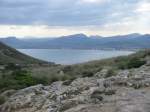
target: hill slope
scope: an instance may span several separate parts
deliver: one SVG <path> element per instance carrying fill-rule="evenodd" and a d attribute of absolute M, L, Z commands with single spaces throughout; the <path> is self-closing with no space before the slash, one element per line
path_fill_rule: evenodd
<path fill-rule="evenodd" d="M 1 42 L 0 43 L 0 64 L 6 64 L 10 63 L 21 64 L 41 64 L 48 63 L 31 57 L 21 53 L 18 51 L 6 45 Z"/>

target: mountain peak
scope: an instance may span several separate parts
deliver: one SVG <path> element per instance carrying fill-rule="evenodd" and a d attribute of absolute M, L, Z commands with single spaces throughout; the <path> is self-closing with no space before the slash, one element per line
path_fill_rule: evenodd
<path fill-rule="evenodd" d="M 85 39 L 89 37 L 84 34 L 74 34 L 72 35 L 65 36 L 58 38 L 61 39 Z"/>
<path fill-rule="evenodd" d="M 68 37 L 81 37 L 79 38 L 83 37 L 81 38 L 86 38 L 88 37 L 84 34 L 80 33 L 80 34 L 69 35 Z"/>
<path fill-rule="evenodd" d="M 146 37 L 150 37 L 150 34 L 145 34 L 142 36 Z"/>
<path fill-rule="evenodd" d="M 132 34 L 128 34 L 128 36 L 133 36 L 134 37 L 141 36 L 141 34 L 137 33 L 130 33 Z"/>
<path fill-rule="evenodd" d="M 10 36 L 6 38 L 11 40 L 12 38 L 12 40 L 17 39 L 15 36 Z"/>

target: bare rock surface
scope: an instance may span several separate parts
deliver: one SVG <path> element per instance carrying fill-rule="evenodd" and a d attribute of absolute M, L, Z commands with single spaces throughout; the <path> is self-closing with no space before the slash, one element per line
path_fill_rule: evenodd
<path fill-rule="evenodd" d="M 150 67 L 148 66 L 142 66 L 142 67 L 135 69 L 120 71 L 118 72 L 116 76 L 108 77 L 109 78 L 99 77 L 101 72 L 97 73 L 94 77 L 79 78 L 72 81 L 70 85 L 66 85 L 61 81 L 55 82 L 49 86 L 38 85 L 27 88 L 20 90 L 17 91 L 10 96 L 5 103 L 0 106 L 0 112 L 150 112 Z M 107 70 L 103 70 L 101 74 L 106 74 L 104 73 Z"/>

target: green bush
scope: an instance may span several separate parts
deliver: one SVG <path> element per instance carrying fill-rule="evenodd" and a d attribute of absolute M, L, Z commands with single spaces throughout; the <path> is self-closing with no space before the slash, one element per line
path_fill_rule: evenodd
<path fill-rule="evenodd" d="M 52 75 L 49 79 L 51 84 L 52 83 L 58 81 L 63 81 L 70 80 L 72 77 L 68 75 L 65 74 L 61 75 L 57 74 L 56 75 Z"/>
<path fill-rule="evenodd" d="M 0 82 L 0 89 L 1 91 L 0 92 L 7 89 L 15 89 L 19 87 L 21 85 L 18 85 L 16 80 L 8 78 L 9 79 L 4 78 L 6 79 L 2 79 L 1 77 Z"/>
<path fill-rule="evenodd" d="M 73 70 L 71 66 L 69 65 L 67 66 L 66 66 L 61 70 L 65 73 Z"/>
<path fill-rule="evenodd" d="M 26 87 L 31 86 L 36 84 L 36 79 L 34 77 L 33 78 L 29 72 L 22 70 L 18 70 L 20 71 L 16 71 L 12 73 L 13 78 L 17 81 L 18 84 Z"/>
<path fill-rule="evenodd" d="M 70 76 L 68 75 L 63 74 L 65 75 L 61 76 L 60 75 L 60 80 L 63 81 L 69 80 L 70 78 Z"/>
<path fill-rule="evenodd" d="M 54 75 L 50 77 L 50 83 L 52 83 L 60 80 L 60 77 L 58 75 Z"/>
<path fill-rule="evenodd" d="M 4 102 L 5 104 L 5 97 L 4 96 L 0 96 L 0 104 L 1 106 Z"/>
<path fill-rule="evenodd" d="M 115 76 L 116 74 L 115 70 L 113 68 L 109 68 L 111 69 L 108 69 L 107 73 L 105 74 L 105 78 L 112 77 L 110 76 Z"/>
<path fill-rule="evenodd" d="M 3 75 L 0 79 L 0 91 L 1 89 L 0 93 L 1 92 L 5 90 L 12 89 L 19 89 L 23 88 L 37 84 L 38 84 L 38 81 L 40 80 L 38 80 L 31 75 L 28 71 L 22 70 L 16 70 L 18 71 L 14 71 L 10 74 L 3 74 Z"/>
<path fill-rule="evenodd" d="M 91 77 L 95 74 L 93 72 L 89 71 L 85 71 L 82 73 L 82 77 Z"/>
<path fill-rule="evenodd" d="M 146 62 L 146 61 L 136 58 L 132 58 L 132 60 L 131 58 L 127 64 L 127 66 L 130 70 L 130 68 L 137 68 L 145 64 Z"/>
<path fill-rule="evenodd" d="M 0 78 L 0 92 L 2 92 L 9 89 L 20 89 L 24 88 L 38 84 L 42 84 L 47 85 L 57 81 L 63 81 L 70 80 L 74 79 L 74 76 L 72 76 L 65 74 L 60 74 L 58 73 L 54 75 L 46 76 L 42 74 L 39 76 L 31 74 L 29 71 L 23 70 L 14 70 L 10 72 L 3 73 Z"/>
<path fill-rule="evenodd" d="M 37 84 L 39 84 L 48 85 L 50 82 L 48 78 L 44 76 L 38 77 L 34 77 L 36 76 L 32 77 L 35 79 Z"/>
<path fill-rule="evenodd" d="M 127 58 L 123 60 L 119 60 L 121 61 L 117 63 L 118 68 L 121 69 L 126 69 L 137 68 L 147 63 L 145 62 L 147 61 L 145 61 L 140 58 L 136 57 L 131 57 L 133 58 Z"/>

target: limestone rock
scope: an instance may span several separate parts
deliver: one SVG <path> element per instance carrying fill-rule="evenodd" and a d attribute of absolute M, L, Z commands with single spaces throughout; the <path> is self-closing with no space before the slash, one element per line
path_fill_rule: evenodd
<path fill-rule="evenodd" d="M 95 76 L 88 78 L 89 77 L 82 78 L 78 78 L 68 84 L 64 84 L 64 82 L 60 81 L 55 82 L 48 86 L 38 85 L 30 87 L 17 91 L 12 94 L 8 95 L 9 91 L 4 92 L 3 95 L 8 96 L 8 98 L 6 102 L 0 106 L 0 112 L 150 112 L 150 66 L 143 66 L 137 69 L 125 70 L 119 71 L 116 76 L 106 78 L 102 77 L 97 77 L 98 72 Z"/>

